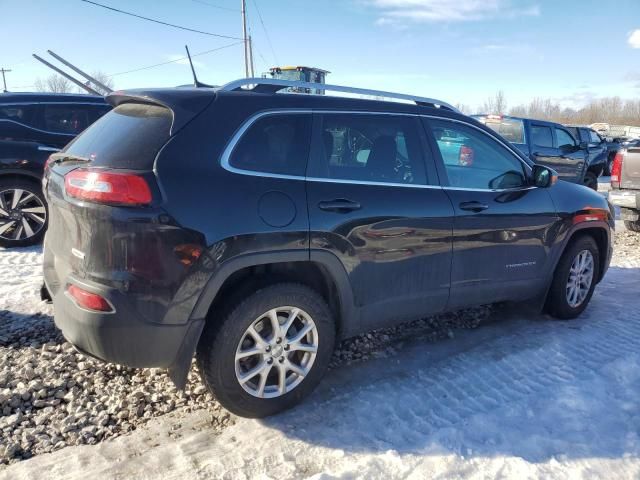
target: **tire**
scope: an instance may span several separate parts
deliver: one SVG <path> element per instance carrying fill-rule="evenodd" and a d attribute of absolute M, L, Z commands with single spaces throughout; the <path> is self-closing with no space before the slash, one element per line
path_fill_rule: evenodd
<path fill-rule="evenodd" d="M 627 220 L 625 220 L 624 223 L 626 228 L 630 231 L 636 232 L 640 232 L 640 220 L 633 221 Z"/>
<path fill-rule="evenodd" d="M 597 177 L 593 172 L 587 171 L 589 172 L 586 172 L 583 180 L 583 184 L 593 190 L 597 191 L 598 189 L 598 182 Z"/>
<path fill-rule="evenodd" d="M 591 236 L 586 235 L 580 237 L 570 244 L 563 254 L 556 268 L 550 289 L 548 295 L 546 304 L 548 313 L 552 316 L 559 319 L 572 319 L 578 317 L 584 310 L 587 306 L 592 296 L 599 274 L 600 265 L 599 260 L 600 255 L 596 242 Z M 582 282 L 580 285 L 583 292 L 586 290 L 586 294 L 582 300 L 577 304 L 570 301 L 570 291 L 569 286 L 571 269 L 578 256 L 584 252 L 588 252 L 591 257 L 592 261 L 591 281 L 587 290 Z"/>
<path fill-rule="evenodd" d="M 40 184 L 34 180 L 19 178 L 0 179 L 0 247 L 23 247 L 41 243 L 47 228 L 48 220 L 48 210 Z M 18 202 L 14 206 L 14 201 Z"/>
<path fill-rule="evenodd" d="M 253 292 L 242 301 L 229 306 L 220 326 L 215 322 L 208 322 L 199 341 L 196 357 L 202 379 L 209 390 L 225 408 L 236 415 L 252 418 L 262 418 L 291 408 L 313 391 L 325 373 L 334 349 L 335 335 L 335 323 L 328 305 L 320 295 L 306 286 L 290 283 L 280 283 L 271 285 Z M 280 325 L 287 322 L 287 309 L 300 309 L 285 337 L 274 336 L 269 313 L 275 309 Z M 309 343 L 294 342 L 294 338 L 306 325 L 314 324 L 316 328 L 304 336 L 305 342 L 312 337 Z M 293 365 L 304 365 L 305 358 L 307 371 L 304 377 L 287 368 Z M 294 343 L 306 349 L 315 344 L 315 358 L 311 359 L 314 353 L 307 351 L 294 351 Z M 249 330 L 252 325 L 255 333 L 265 342 L 262 349 Z M 261 350 L 260 354 L 250 355 L 238 360 L 235 355 L 242 355 L 254 349 Z M 262 383 L 262 374 L 250 374 L 260 368 L 267 370 L 266 380 Z M 280 373 L 284 367 L 286 380 L 282 383 Z M 240 382 L 240 377 L 249 378 L 243 386 Z M 278 337 L 285 341 L 276 343 Z M 260 398 L 260 384 L 263 391 Z"/>

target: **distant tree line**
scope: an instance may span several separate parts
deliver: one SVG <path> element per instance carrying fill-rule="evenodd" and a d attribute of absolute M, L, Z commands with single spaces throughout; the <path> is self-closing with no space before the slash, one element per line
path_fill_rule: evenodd
<path fill-rule="evenodd" d="M 605 97 L 592 100 L 583 107 L 578 109 L 561 107 L 559 103 L 547 98 L 536 97 L 527 105 L 518 105 L 508 109 L 504 93 L 500 90 L 484 102 L 479 113 L 507 114 L 515 116 L 545 120 L 568 124 L 588 124 L 604 122 L 612 124 L 633 125 L 640 126 L 640 100 L 626 100 L 619 97 Z M 469 112 L 468 107 L 459 104 L 463 112 Z"/>
<path fill-rule="evenodd" d="M 34 85 L 37 92 L 69 93 L 87 93 L 87 91 L 79 87 L 64 77 L 54 73 L 45 78 L 37 78 Z M 112 89 L 114 88 L 114 83 L 112 78 L 100 71 L 96 71 L 91 74 L 95 79 Z M 99 86 L 89 82 L 83 82 L 100 93 L 104 94 L 108 93 Z"/>

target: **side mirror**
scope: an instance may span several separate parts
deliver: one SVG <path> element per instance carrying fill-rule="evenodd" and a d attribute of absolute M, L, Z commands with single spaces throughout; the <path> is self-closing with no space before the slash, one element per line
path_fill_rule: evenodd
<path fill-rule="evenodd" d="M 552 169 L 545 166 L 539 165 L 534 165 L 532 173 L 532 181 L 534 186 L 541 188 L 548 188 L 552 186 L 557 182 L 558 178 L 558 174 Z"/>

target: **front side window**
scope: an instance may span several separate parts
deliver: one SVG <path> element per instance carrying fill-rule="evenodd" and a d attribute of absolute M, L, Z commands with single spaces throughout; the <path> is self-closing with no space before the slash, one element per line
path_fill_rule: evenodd
<path fill-rule="evenodd" d="M 418 130 L 417 119 L 412 117 L 374 114 L 322 114 L 320 118 L 319 138 L 308 173 L 310 177 L 385 183 L 416 184 L 426 184 L 426 177 Z"/>
<path fill-rule="evenodd" d="M 590 139 L 590 143 L 594 144 L 598 144 L 602 143 L 602 139 L 601 138 L 595 131 L 591 130 L 589 131 Z"/>
<path fill-rule="evenodd" d="M 563 129 L 555 128 L 558 148 L 563 149 L 571 148 L 576 146 L 576 142 L 569 132 Z"/>
<path fill-rule="evenodd" d="M 233 150 L 229 162 L 231 166 L 240 169 L 267 173 L 300 176 L 304 176 L 307 163 L 311 132 L 311 114 L 273 114 L 261 118 L 255 121 L 244 134 Z"/>
<path fill-rule="evenodd" d="M 553 140 L 551 128 L 544 126 L 532 125 L 531 130 L 532 144 L 539 147 L 549 148 L 553 148 Z"/>
<path fill-rule="evenodd" d="M 517 188 L 526 185 L 526 176 L 522 162 L 510 151 L 488 135 L 474 128 L 459 123 L 442 120 L 430 120 L 429 123 L 446 170 L 450 186 L 460 188 L 489 189 L 500 189 Z"/>

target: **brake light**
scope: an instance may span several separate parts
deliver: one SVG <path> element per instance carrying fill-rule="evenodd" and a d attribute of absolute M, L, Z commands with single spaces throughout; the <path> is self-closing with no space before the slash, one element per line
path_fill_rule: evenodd
<path fill-rule="evenodd" d="M 147 205 L 152 202 L 152 195 L 149 186 L 144 178 L 138 175 L 127 173 L 119 173 L 102 169 L 80 168 L 65 174 L 65 190 L 70 196 L 91 202 L 132 206 Z"/>
<path fill-rule="evenodd" d="M 106 299 L 99 295 L 85 290 L 75 285 L 68 285 L 67 292 L 76 303 L 79 306 L 86 309 L 101 312 L 112 312 L 113 309 Z"/>
<path fill-rule="evenodd" d="M 615 156 L 611 170 L 610 181 L 612 188 L 619 188 L 620 186 L 622 169 L 623 159 L 623 154 L 619 151 Z"/>
<path fill-rule="evenodd" d="M 458 163 L 462 166 L 469 166 L 473 164 L 474 158 L 474 149 L 464 145 L 460 147 L 459 154 L 459 159 Z"/>

